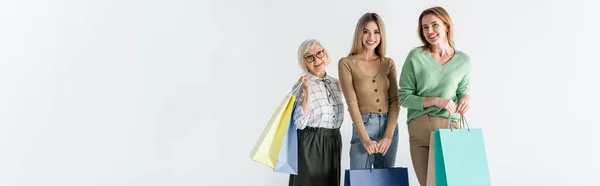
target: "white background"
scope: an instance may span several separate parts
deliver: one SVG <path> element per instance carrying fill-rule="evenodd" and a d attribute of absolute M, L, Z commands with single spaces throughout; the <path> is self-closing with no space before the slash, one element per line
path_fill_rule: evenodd
<path fill-rule="evenodd" d="M 474 0 L 434 1 L 265 1 L 105 0 L 99 1 L 63 0 L 50 1 L 32 0 L 2 0 L 0 4 L 0 186 L 144 186 L 241 185 L 272 186 L 287 185 L 287 177 L 251 160 L 248 155 L 273 111 L 301 74 L 296 62 L 296 48 L 306 38 L 318 38 L 329 51 L 333 61 L 326 71 L 337 78 L 337 61 L 349 52 L 356 22 L 364 12 L 378 12 L 387 26 L 388 55 L 401 67 L 409 50 L 420 44 L 417 35 L 418 16 L 423 9 L 436 5 L 444 6 L 454 19 L 456 47 L 472 56 L 473 63 L 472 107 L 468 115 L 471 126 L 483 129 L 493 185 L 553 186 L 598 185 L 598 141 L 598 84 L 598 11 L 594 1 L 558 0 L 531 1 L 519 0 L 488 1 Z M 406 126 L 406 108 L 401 108 L 399 143 L 396 166 L 409 167 L 411 185 L 418 185 L 410 160 Z M 347 113 L 343 128 L 343 170 L 349 167 L 350 118 Z"/>

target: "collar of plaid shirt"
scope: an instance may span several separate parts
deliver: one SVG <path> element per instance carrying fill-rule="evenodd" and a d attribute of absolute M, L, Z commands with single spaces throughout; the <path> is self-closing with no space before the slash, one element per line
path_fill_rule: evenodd
<path fill-rule="evenodd" d="M 327 75 L 327 74 L 326 72 L 324 78 L 319 78 L 318 76 L 311 74 L 313 73 L 307 72 L 306 75 L 309 79 L 310 80 L 314 80 L 318 83 L 322 83 L 324 82 L 328 84 L 332 83 L 331 82 L 330 78 L 332 78 L 331 76 Z"/>
<path fill-rule="evenodd" d="M 317 76 L 316 76 L 309 72 L 306 73 L 306 74 L 309 79 L 309 81 L 315 81 L 318 85 L 323 84 L 326 90 L 327 94 L 328 101 L 330 104 L 333 100 L 332 99 L 333 91 L 331 87 L 331 76 L 327 75 L 327 73 L 326 72 L 324 78 L 320 78 Z"/>

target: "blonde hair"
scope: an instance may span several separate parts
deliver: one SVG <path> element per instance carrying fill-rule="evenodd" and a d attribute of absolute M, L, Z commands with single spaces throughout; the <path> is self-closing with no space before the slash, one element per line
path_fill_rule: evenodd
<path fill-rule="evenodd" d="M 419 21 L 418 30 L 419 37 L 423 45 L 422 47 L 427 50 L 431 50 L 431 45 L 426 39 L 423 33 L 422 20 L 423 17 L 427 15 L 432 14 L 438 17 L 445 24 L 448 29 L 448 31 L 446 35 L 447 40 L 450 47 L 454 48 L 453 33 L 453 24 L 452 20 L 449 15 L 445 9 L 439 6 L 435 6 L 437 7 L 432 7 L 427 9 L 423 11 L 419 17 Z"/>
<path fill-rule="evenodd" d="M 307 52 L 316 44 L 317 44 L 322 47 L 326 57 L 327 57 L 326 65 L 329 65 L 330 63 L 330 59 L 327 50 L 325 50 L 325 48 L 318 40 L 314 39 L 307 39 L 301 43 L 298 49 L 298 54 L 297 52 L 298 58 L 298 63 L 301 68 L 304 71 L 302 72 L 307 72 L 308 70 L 308 68 L 305 62 L 304 61 L 304 57 Z"/>
<path fill-rule="evenodd" d="M 376 47 L 375 52 L 379 57 L 384 57 L 386 53 L 386 36 L 385 27 L 382 18 L 376 13 L 365 13 L 358 21 L 355 30 L 353 42 L 351 50 L 348 56 L 355 55 L 360 53 L 364 50 L 362 41 L 363 31 L 366 25 L 370 22 L 374 22 L 378 25 L 380 33 L 381 40 L 378 46 Z"/>

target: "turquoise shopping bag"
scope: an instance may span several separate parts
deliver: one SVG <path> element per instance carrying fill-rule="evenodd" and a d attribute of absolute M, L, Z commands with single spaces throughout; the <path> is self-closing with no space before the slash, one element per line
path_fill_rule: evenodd
<path fill-rule="evenodd" d="M 465 118 L 461 115 L 461 123 L 467 125 L 467 129 L 453 129 L 449 127 L 448 129 L 438 129 L 434 131 L 434 138 L 435 176 L 436 186 L 491 186 L 488 167 L 487 158 L 483 137 L 482 129 L 473 129 L 469 128 Z M 450 119 L 448 126 L 451 126 Z"/>

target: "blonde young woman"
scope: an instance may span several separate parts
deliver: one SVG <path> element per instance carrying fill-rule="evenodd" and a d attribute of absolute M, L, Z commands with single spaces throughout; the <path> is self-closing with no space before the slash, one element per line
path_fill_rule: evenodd
<path fill-rule="evenodd" d="M 307 72 L 306 75 L 301 76 L 296 86 L 303 86 L 297 97 L 298 104 L 295 108 L 293 121 L 297 128 L 298 136 L 298 175 L 290 175 L 289 186 L 340 186 L 341 170 L 341 135 L 339 130 L 344 119 L 344 107 L 342 95 L 340 88 L 339 80 L 331 76 L 325 70 L 330 63 L 329 56 L 327 51 L 320 42 L 314 39 L 310 39 L 305 41 L 298 47 L 298 62 L 303 71 Z"/>
<path fill-rule="evenodd" d="M 393 167 L 395 163 L 397 148 L 397 120 L 399 113 L 397 78 L 396 68 L 393 60 L 385 56 L 386 48 L 385 26 L 380 16 L 375 13 L 366 13 L 359 19 L 355 30 L 352 48 L 348 56 L 339 60 L 338 70 L 341 86 L 353 124 L 353 130 L 350 151 L 350 169 L 364 169 L 372 166 L 376 168 Z"/>
<path fill-rule="evenodd" d="M 400 103 L 408 109 L 407 117 L 411 155 L 414 168 L 420 185 L 425 186 L 427 178 L 428 157 L 431 132 L 436 129 L 447 127 L 449 118 L 455 127 L 460 118 L 460 114 L 465 114 L 469 108 L 470 98 L 468 94 L 471 69 L 470 57 L 465 53 L 456 49 L 453 40 L 453 23 L 447 12 L 441 7 L 433 7 L 423 11 L 419 17 L 418 33 L 423 45 L 414 49 L 409 53 L 403 66 L 400 78 Z"/>

